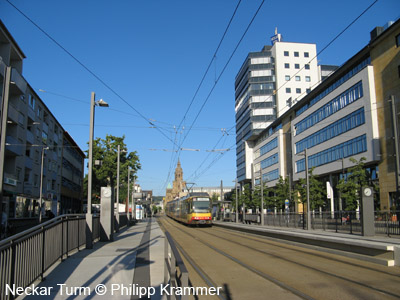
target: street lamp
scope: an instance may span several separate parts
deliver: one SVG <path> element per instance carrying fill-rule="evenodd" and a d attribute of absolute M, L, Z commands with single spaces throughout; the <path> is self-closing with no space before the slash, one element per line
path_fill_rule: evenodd
<path fill-rule="evenodd" d="M 116 231 L 117 232 L 119 232 L 119 226 L 120 222 L 119 213 L 119 194 L 120 176 L 120 154 L 121 152 L 120 145 L 117 145 L 117 183 L 116 194 L 116 198 L 117 208 L 115 213 L 117 222 Z M 127 152 L 126 150 L 122 150 L 122 152 L 126 153 Z M 129 181 L 128 184 L 129 186 Z"/>
<path fill-rule="evenodd" d="M 43 202 L 43 197 L 42 193 L 43 187 L 43 174 L 44 158 L 44 154 L 45 150 L 49 150 L 49 147 L 42 147 L 41 160 L 41 165 L 40 189 L 40 193 L 39 197 L 40 201 L 39 220 L 39 223 L 43 222 L 42 221 Z"/>
<path fill-rule="evenodd" d="M 89 146 L 89 151 L 88 174 L 88 189 L 87 202 L 86 225 L 86 249 L 93 249 L 92 232 L 93 224 L 91 204 L 92 192 L 92 183 L 93 161 L 93 146 L 94 124 L 94 120 L 95 106 L 108 107 L 108 103 L 101 99 L 102 100 L 95 101 L 95 94 L 93 91 L 91 94 L 90 118 Z"/>
<path fill-rule="evenodd" d="M 236 211 L 235 216 L 235 223 L 238 223 L 238 201 L 237 186 L 237 177 L 234 182 L 235 182 L 235 196 L 236 200 L 235 204 L 236 203 L 235 207 Z"/>
<path fill-rule="evenodd" d="M 296 154 L 300 156 L 305 156 L 305 163 L 306 181 L 307 199 L 307 230 L 311 230 L 311 219 L 310 206 L 309 187 L 309 183 L 308 164 L 308 155 L 307 148 L 305 148 L 304 153 L 304 154 L 302 153 Z"/>
<path fill-rule="evenodd" d="M 264 224 L 264 205 L 263 200 L 264 202 L 263 191 L 263 186 L 262 169 L 260 164 L 260 177 L 261 193 L 261 226 L 265 225 Z"/>

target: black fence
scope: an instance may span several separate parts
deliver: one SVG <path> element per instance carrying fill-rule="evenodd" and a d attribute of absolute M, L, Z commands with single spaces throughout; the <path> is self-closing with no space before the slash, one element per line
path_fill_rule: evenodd
<path fill-rule="evenodd" d="M 338 211 L 334 212 L 311 212 L 311 230 L 318 230 L 333 231 L 343 233 L 361 233 L 362 229 L 362 225 L 359 211 Z M 307 225 L 307 214 L 305 213 L 267 212 L 269 213 L 264 214 L 264 226 L 306 229 Z M 375 234 L 379 235 L 396 236 L 400 236 L 400 223 L 398 217 L 400 215 L 400 211 L 376 211 L 374 223 L 375 229 Z M 238 218 L 239 222 L 250 224 L 252 223 L 261 224 L 261 213 L 256 214 L 239 214 Z M 236 218 L 235 213 L 227 213 L 225 214 L 219 214 L 217 218 L 219 220 L 235 222 Z"/>

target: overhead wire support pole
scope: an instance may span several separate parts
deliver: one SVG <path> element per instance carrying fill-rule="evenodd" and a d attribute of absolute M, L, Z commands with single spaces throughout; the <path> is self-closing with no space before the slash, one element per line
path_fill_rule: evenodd
<path fill-rule="evenodd" d="M 395 193 L 396 200 L 395 198 L 396 211 L 400 211 L 400 197 L 399 193 L 400 187 L 399 188 L 400 182 L 400 162 L 399 139 L 398 134 L 399 136 L 396 112 L 395 98 L 392 94 L 389 100 L 391 103 L 392 117 L 393 135 L 393 139 L 395 155 L 395 169 L 396 175 L 395 173 L 396 179 L 395 178 L 396 186 L 396 195 Z"/>
<path fill-rule="evenodd" d="M 5 68 L 4 81 L 4 90 L 2 102 L 3 106 L 1 112 L 1 122 L 0 145 L 0 225 L 3 221 L 2 219 L 3 211 L 3 193 L 4 171 L 5 157 L 6 135 L 7 124 L 8 112 L 8 107 L 9 97 L 11 78 L 11 74 L 12 68 L 8 66 Z M 7 213 L 8 216 L 8 212 Z"/>

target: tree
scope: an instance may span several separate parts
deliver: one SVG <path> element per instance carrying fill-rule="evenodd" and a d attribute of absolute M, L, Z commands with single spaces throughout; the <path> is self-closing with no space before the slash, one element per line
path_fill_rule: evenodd
<path fill-rule="evenodd" d="M 253 207 L 253 205 L 251 202 L 251 198 L 252 198 L 250 186 L 251 185 L 247 184 L 244 187 L 244 189 L 239 197 L 238 202 L 239 207 L 241 207 L 243 204 L 244 203 L 246 207 Z"/>
<path fill-rule="evenodd" d="M 120 145 L 120 202 L 124 202 L 127 196 L 128 165 L 133 170 L 131 176 L 134 176 L 141 167 L 136 151 L 130 152 L 128 154 L 126 145 L 124 141 L 125 136 L 119 137 L 107 135 L 105 139 L 97 138 L 94 140 L 93 147 L 93 161 L 101 161 L 100 165 L 94 165 L 93 170 L 92 184 L 93 194 L 93 204 L 100 193 L 100 188 L 103 186 L 110 186 L 114 188 L 116 184 L 117 174 L 117 161 L 118 157 L 117 150 L 118 145 Z M 87 174 L 85 177 L 85 185 L 87 186 Z M 85 188 L 85 192 L 87 196 L 87 188 Z"/>
<path fill-rule="evenodd" d="M 313 210 L 319 207 L 323 207 L 326 202 L 326 193 L 323 186 L 323 183 L 317 179 L 313 173 L 314 167 L 309 169 L 308 173 L 309 179 L 309 186 L 310 210 Z M 304 210 L 304 206 L 307 202 L 307 192 L 306 179 L 301 177 L 295 187 L 295 194 L 298 202 L 303 203 L 303 212 Z"/>
<path fill-rule="evenodd" d="M 281 176 L 280 175 L 278 182 L 275 186 L 275 194 L 274 201 L 275 206 L 277 209 L 281 209 L 284 207 L 285 201 L 289 199 L 290 190 L 289 183 L 288 179 L 286 177 L 285 179 Z"/>
<path fill-rule="evenodd" d="M 348 173 L 347 178 L 342 178 L 340 179 L 337 187 L 340 192 L 341 197 L 345 204 L 345 211 L 354 211 L 357 207 L 360 200 L 361 193 L 361 189 L 368 184 L 367 179 L 367 173 L 364 166 L 365 166 L 364 162 L 367 158 L 363 157 L 358 161 L 353 158 L 348 159 L 355 165 L 348 169 Z"/>

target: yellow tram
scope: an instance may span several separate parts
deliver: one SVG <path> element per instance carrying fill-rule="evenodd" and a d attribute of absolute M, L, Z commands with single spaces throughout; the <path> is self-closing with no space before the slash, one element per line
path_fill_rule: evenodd
<path fill-rule="evenodd" d="M 176 220 L 189 225 L 207 225 L 212 226 L 212 216 L 211 212 L 212 204 L 210 197 L 207 193 L 189 193 L 188 195 L 175 200 L 171 201 L 166 204 L 166 215 Z"/>

